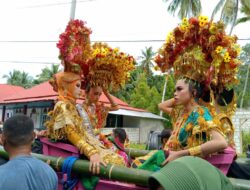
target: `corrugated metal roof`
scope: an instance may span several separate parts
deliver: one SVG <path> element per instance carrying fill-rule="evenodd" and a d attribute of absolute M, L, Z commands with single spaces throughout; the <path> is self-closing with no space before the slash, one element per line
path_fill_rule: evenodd
<path fill-rule="evenodd" d="M 31 88 L 22 90 L 17 93 L 13 93 L 7 97 L 3 98 L 0 102 L 0 104 L 8 104 L 32 102 L 51 101 L 56 101 L 58 97 L 58 95 L 53 89 L 49 82 L 45 82 Z M 127 103 L 111 95 L 115 103 L 116 102 L 120 107 L 120 108 L 128 110 L 132 110 L 140 112 L 145 112 L 145 110 L 129 106 Z M 110 105 L 109 101 L 105 95 L 104 96 L 104 92 L 101 96 L 99 101 L 107 105 Z M 77 103 L 82 103 L 85 97 L 83 96 L 82 98 L 77 101 Z M 0 94 L 2 93 L 1 91 Z"/>
<path fill-rule="evenodd" d="M 116 111 L 112 111 L 108 113 L 113 114 L 122 115 L 129 116 L 138 117 L 147 118 L 151 118 L 155 119 L 166 120 L 166 118 L 160 116 L 155 114 L 153 114 L 149 112 L 145 112 L 135 111 L 123 109 L 120 109 Z"/>
<path fill-rule="evenodd" d="M 14 94 L 18 93 L 25 90 L 23 87 L 11 85 L 5 84 L 0 84 L 1 93 L 0 94 L 0 101 L 2 101 L 2 100 L 11 96 Z"/>

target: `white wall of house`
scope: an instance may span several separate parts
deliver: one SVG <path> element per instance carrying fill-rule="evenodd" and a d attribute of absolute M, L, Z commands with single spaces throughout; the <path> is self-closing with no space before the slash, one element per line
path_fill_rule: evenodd
<path fill-rule="evenodd" d="M 248 132 L 250 132 L 250 110 L 243 110 L 237 109 L 237 110 L 233 118 L 232 119 L 233 125 L 234 123 L 235 131 L 234 138 L 236 146 L 237 153 L 242 153 L 242 136 L 241 131 Z M 250 142 L 249 143 L 250 145 Z"/>
<path fill-rule="evenodd" d="M 137 128 L 122 128 L 125 129 L 126 132 L 129 138 L 129 141 L 135 143 L 139 143 L 139 130 L 141 129 Z M 102 131 L 102 133 L 109 134 L 107 133 L 111 133 L 114 128 L 103 128 Z"/>
<path fill-rule="evenodd" d="M 132 128 L 139 127 L 140 123 L 140 119 L 139 117 L 127 116 L 123 116 L 123 127 L 126 128 Z"/>
<path fill-rule="evenodd" d="M 129 137 L 130 142 L 139 143 L 146 143 L 148 138 L 148 136 L 151 130 L 155 131 L 156 130 L 161 131 L 164 127 L 162 120 L 158 119 L 149 118 L 137 117 L 128 116 L 124 116 L 123 120 L 124 126 L 123 124 L 125 130 Z M 103 128 L 102 131 L 104 133 L 108 133 L 112 132 L 113 128 Z"/>

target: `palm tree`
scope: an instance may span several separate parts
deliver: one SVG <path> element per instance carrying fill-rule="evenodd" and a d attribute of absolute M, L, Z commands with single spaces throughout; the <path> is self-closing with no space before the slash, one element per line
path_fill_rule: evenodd
<path fill-rule="evenodd" d="M 221 14 L 220 19 L 221 20 L 225 23 L 225 25 L 231 24 L 231 26 L 230 30 L 229 35 L 231 35 L 234 27 L 236 23 L 237 19 L 238 12 L 239 8 L 239 0 L 220 0 L 213 11 L 211 18 L 212 19 L 213 19 L 217 12 L 221 10 Z M 222 11 L 221 9 L 222 7 Z"/>
<path fill-rule="evenodd" d="M 241 10 L 242 13 L 246 15 L 245 16 L 241 18 L 237 19 L 236 25 L 242 23 L 249 21 L 250 21 L 250 1 L 248 0 L 241 0 L 241 5 L 242 5 L 240 10 Z"/>
<path fill-rule="evenodd" d="M 169 12 L 174 15 L 177 10 L 179 10 L 178 15 L 179 18 L 181 19 L 186 17 L 189 18 L 193 16 L 199 16 L 201 12 L 202 8 L 201 5 L 201 1 L 199 0 L 171 0 L 173 1 L 167 0 L 162 0 L 165 2 L 170 2 L 169 6 L 168 7 L 168 12 Z"/>
<path fill-rule="evenodd" d="M 32 84 L 33 80 L 31 76 L 29 76 L 29 74 L 23 71 L 24 72 L 21 72 L 17 70 L 13 70 L 13 72 L 9 72 L 9 74 L 7 75 L 3 75 L 3 78 L 7 78 L 7 84 L 15 85 L 17 86 L 21 86 L 25 88 L 33 87 L 32 86 Z"/>
<path fill-rule="evenodd" d="M 152 73 L 151 68 L 154 67 L 154 63 L 153 63 L 155 52 L 153 52 L 152 47 L 147 48 L 146 46 L 145 48 L 145 52 L 143 49 L 142 52 L 142 56 L 139 57 L 140 66 L 139 66 L 144 72 L 145 70 L 145 72 L 147 76 L 152 75 Z"/>
<path fill-rule="evenodd" d="M 13 70 L 13 72 L 10 71 L 8 75 L 4 74 L 6 75 L 2 75 L 4 76 L 2 77 L 7 79 L 7 84 L 17 85 L 15 84 L 19 81 L 21 73 L 21 72 L 17 70 Z"/>
<path fill-rule="evenodd" d="M 51 67 L 52 68 L 50 68 L 46 66 L 46 67 L 42 69 L 42 73 L 36 76 L 39 78 L 34 81 L 37 84 L 39 84 L 46 81 L 50 80 L 53 76 L 55 74 L 59 72 L 60 71 L 59 69 L 59 65 L 55 64 L 52 64 Z"/>

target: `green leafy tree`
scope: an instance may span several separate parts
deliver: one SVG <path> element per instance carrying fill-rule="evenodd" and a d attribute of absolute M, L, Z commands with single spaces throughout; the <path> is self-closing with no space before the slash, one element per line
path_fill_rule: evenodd
<path fill-rule="evenodd" d="M 147 110 L 150 112 L 157 114 L 159 114 L 159 111 L 157 106 L 161 99 L 161 95 L 160 94 L 155 87 L 150 88 L 147 83 L 146 79 L 145 74 L 141 74 L 138 78 L 134 91 L 131 95 L 131 100 L 130 104 L 135 107 L 140 108 L 142 108 Z"/>
<path fill-rule="evenodd" d="M 41 74 L 37 75 L 38 78 L 34 80 L 35 85 L 36 84 L 39 84 L 46 81 L 50 80 L 53 76 L 55 74 L 59 72 L 60 71 L 59 69 L 59 65 L 55 64 L 52 64 L 50 68 L 46 66 L 47 67 L 43 68 Z"/>
<path fill-rule="evenodd" d="M 141 74 L 136 82 L 135 88 L 132 94 L 131 95 L 131 100 L 130 104 L 135 107 L 138 108 L 148 109 L 146 108 L 149 107 L 150 102 L 149 101 L 149 94 L 150 88 L 147 84 L 145 74 Z"/>
<path fill-rule="evenodd" d="M 130 73 L 130 78 L 126 83 L 123 88 L 116 92 L 112 93 L 113 95 L 122 100 L 128 103 L 130 103 L 131 99 L 131 93 L 134 91 L 137 79 L 140 74 L 144 72 L 139 68 L 138 67 Z"/>
<path fill-rule="evenodd" d="M 162 0 L 165 2 L 169 2 L 168 9 L 167 9 L 170 14 L 175 15 L 176 11 L 178 11 L 178 17 L 181 19 L 187 17 L 185 18 L 189 18 L 193 16 L 198 16 L 201 12 L 202 9 L 201 2 L 200 0 Z"/>
<path fill-rule="evenodd" d="M 8 75 L 2 75 L 4 76 L 2 77 L 7 79 L 7 84 L 15 85 L 17 86 L 21 86 L 25 88 L 29 88 L 33 86 L 33 78 L 27 73 L 23 71 L 24 72 L 22 72 L 18 70 L 13 70 L 11 73 L 10 71 Z"/>
<path fill-rule="evenodd" d="M 240 107 L 242 98 L 244 91 L 244 86 L 246 89 L 243 99 L 243 106 L 241 107 L 249 107 L 250 105 L 250 94 L 248 89 L 250 88 L 250 70 L 249 72 L 250 66 L 250 45 L 249 43 L 242 47 L 242 51 L 239 58 L 240 58 L 243 64 L 240 66 L 237 77 L 238 77 L 239 81 L 239 84 L 235 87 L 235 91 L 237 95 L 237 106 Z"/>

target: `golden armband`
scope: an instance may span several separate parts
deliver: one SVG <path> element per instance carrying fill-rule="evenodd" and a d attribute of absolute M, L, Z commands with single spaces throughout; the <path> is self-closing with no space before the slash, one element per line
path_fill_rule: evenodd
<path fill-rule="evenodd" d="M 99 151 L 97 150 L 92 146 L 83 140 L 79 140 L 81 141 L 78 141 L 76 145 L 78 149 L 79 149 L 81 154 L 83 154 L 88 157 L 88 158 L 94 154 L 99 153 Z"/>
<path fill-rule="evenodd" d="M 201 155 L 201 146 L 196 146 L 188 149 L 190 155 L 193 156 Z"/>
<path fill-rule="evenodd" d="M 87 157 L 89 158 L 92 155 L 99 152 L 96 150 L 96 148 L 87 142 L 86 143 L 85 136 L 79 133 L 76 132 L 78 131 L 75 131 L 74 127 L 70 126 L 67 126 L 65 129 L 65 131 L 67 135 L 68 140 L 79 149 L 81 154 L 83 154 Z"/>

